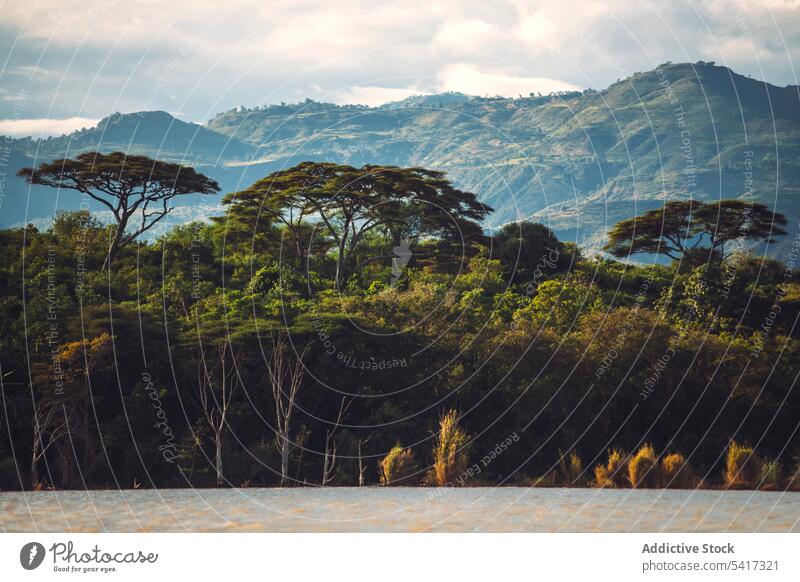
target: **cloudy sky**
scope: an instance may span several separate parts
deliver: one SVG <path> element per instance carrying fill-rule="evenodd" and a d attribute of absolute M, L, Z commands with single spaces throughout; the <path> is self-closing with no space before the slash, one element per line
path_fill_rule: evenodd
<path fill-rule="evenodd" d="M 794 63 L 800 55 L 800 0 L 615 0 L 586 2 L 573 0 L 409 0 L 405 1 L 173 0 L 5 0 L 0 23 L 0 133 L 57 134 L 93 124 L 108 113 L 160 109 L 197 123 L 233 106 L 311 100 L 377 105 L 413 94 L 447 91 L 506 96 L 584 87 L 603 88 L 612 82 L 666 61 L 712 60 L 745 74 L 780 85 L 798 84 Z"/>

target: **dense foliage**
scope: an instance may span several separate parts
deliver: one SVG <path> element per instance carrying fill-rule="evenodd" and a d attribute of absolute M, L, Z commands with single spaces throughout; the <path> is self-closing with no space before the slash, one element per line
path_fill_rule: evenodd
<path fill-rule="evenodd" d="M 619 471 L 607 469 L 608 450 L 646 450 L 629 469 L 637 480 L 663 455 L 666 474 L 677 475 L 683 458 L 706 483 L 722 482 L 728 449 L 734 440 L 789 468 L 800 451 L 798 394 L 800 287 L 793 265 L 739 253 L 689 269 L 660 265 L 637 265 L 584 256 L 539 224 L 510 225 L 492 237 L 471 237 L 460 256 L 434 252 L 453 232 L 418 228 L 407 245 L 393 215 L 381 227 L 362 234 L 352 248 L 348 276 L 337 283 L 342 216 L 331 217 L 331 228 L 312 235 L 320 220 L 311 212 L 300 222 L 283 223 L 273 207 L 259 215 L 258 228 L 230 194 L 226 214 L 213 222 L 176 226 L 156 240 L 121 245 L 109 270 L 102 269 L 114 227 L 99 223 L 86 212 L 62 213 L 46 231 L 31 227 L 0 231 L 0 377 L 2 381 L 0 488 L 95 487 L 241 485 L 292 483 L 347 485 L 379 483 L 401 459 L 424 482 L 438 460 L 441 479 L 472 482 L 521 483 L 562 469 L 572 483 L 587 482 L 601 464 L 601 479 L 613 484 Z M 469 207 L 475 198 L 450 188 L 442 176 L 416 170 L 407 176 L 438 181 L 430 200 L 463 195 Z M 455 445 L 445 451 L 439 422 L 448 417 Z M 396 208 L 405 221 L 427 220 L 405 202 Z M 285 241 L 316 241 L 311 248 Z"/>

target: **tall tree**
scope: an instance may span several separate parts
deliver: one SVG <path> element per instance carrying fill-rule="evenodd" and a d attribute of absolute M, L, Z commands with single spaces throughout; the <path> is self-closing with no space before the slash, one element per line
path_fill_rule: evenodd
<path fill-rule="evenodd" d="M 296 406 L 298 393 L 302 383 L 305 371 L 304 359 L 311 346 L 308 342 L 292 363 L 286 337 L 283 332 L 277 332 L 273 338 L 273 346 L 271 358 L 266 359 L 267 370 L 273 396 L 276 414 L 276 441 L 281 459 L 281 488 L 285 485 L 288 479 L 289 457 L 291 449 L 291 434 L 293 414 Z"/>
<path fill-rule="evenodd" d="M 781 228 L 787 224 L 787 220 L 784 215 L 772 212 L 766 205 L 742 200 L 732 199 L 703 205 L 694 212 L 695 231 L 706 239 L 710 245 L 712 251 L 717 252 L 724 258 L 727 244 L 737 240 L 758 240 L 769 243 L 774 242 L 773 236 L 786 235 L 786 230 Z"/>
<path fill-rule="evenodd" d="M 763 204 L 734 199 L 707 204 L 691 200 L 667 202 L 662 208 L 649 211 L 639 216 L 624 220 L 615 225 L 609 233 L 609 241 L 604 248 L 614 256 L 623 257 L 636 253 L 664 254 L 675 261 L 698 249 L 707 249 L 709 255 L 724 258 L 726 245 L 737 240 L 748 240 L 773 242 L 773 236 L 787 234 L 783 227 L 787 221 L 782 214 L 773 212 Z"/>
<path fill-rule="evenodd" d="M 331 163 L 304 162 L 288 170 L 276 172 L 258 181 L 244 191 L 228 194 L 222 202 L 229 206 L 225 220 L 232 224 L 248 224 L 256 237 L 259 221 L 266 224 L 281 223 L 305 269 L 313 234 L 308 228 L 309 221 L 314 221 L 321 233 L 331 239 L 336 250 L 335 284 L 338 289 L 357 268 L 375 260 L 391 259 L 393 255 L 356 260 L 358 247 L 367 233 L 378 230 L 389 236 L 398 245 L 403 238 L 417 240 L 422 237 L 438 238 L 459 248 L 483 237 L 480 223 L 492 209 L 479 202 L 474 194 L 458 190 L 446 179 L 444 173 L 420 168 L 366 165 L 361 168 Z"/>
<path fill-rule="evenodd" d="M 215 464 L 216 484 L 219 488 L 224 484 L 223 461 L 223 437 L 228 425 L 228 416 L 238 388 L 241 384 L 240 375 L 241 355 L 234 348 L 226 337 L 210 350 L 200 349 L 197 364 L 197 385 L 200 407 L 207 424 L 213 433 L 215 449 Z"/>
<path fill-rule="evenodd" d="M 692 213 L 701 204 L 692 200 L 667 202 L 663 207 L 646 212 L 642 215 L 621 221 L 614 226 L 609 233 L 609 241 L 604 248 L 614 256 L 623 257 L 637 253 L 663 254 L 678 261 L 693 237 L 693 226 Z"/>
<path fill-rule="evenodd" d="M 177 164 L 154 160 L 145 156 L 129 155 L 123 152 L 104 154 L 97 152 L 86 152 L 73 159 L 62 159 L 43 164 L 36 168 L 23 168 L 17 173 L 30 183 L 79 191 L 107 207 L 113 215 L 115 223 L 104 268 L 110 264 L 119 249 L 153 227 L 171 211 L 170 201 L 177 195 L 196 193 L 211 194 L 219 191 L 219 184 L 191 168 Z"/>

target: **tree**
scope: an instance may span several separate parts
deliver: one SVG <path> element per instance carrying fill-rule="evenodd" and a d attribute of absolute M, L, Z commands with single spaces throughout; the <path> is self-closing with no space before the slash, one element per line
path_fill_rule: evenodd
<path fill-rule="evenodd" d="M 278 332 L 273 339 L 272 357 L 266 361 L 268 374 L 272 390 L 276 413 L 276 439 L 281 459 L 281 487 L 286 484 L 288 477 L 289 454 L 291 449 L 290 435 L 297 396 L 305 373 L 304 358 L 311 346 L 310 342 L 305 346 L 293 364 L 289 355 L 286 337 L 282 332 Z"/>
<path fill-rule="evenodd" d="M 686 251 L 687 244 L 693 237 L 694 222 L 691 214 L 699 207 L 700 203 L 690 200 L 667 202 L 662 208 L 649 211 L 642 215 L 621 221 L 615 225 L 609 233 L 609 241 L 603 249 L 618 257 L 624 257 L 636 253 L 645 253 L 664 254 L 675 260 L 679 260 L 681 255 Z"/>
<path fill-rule="evenodd" d="M 474 194 L 458 190 L 444 177 L 445 173 L 419 168 L 366 165 L 361 168 L 331 163 L 304 162 L 288 170 L 276 172 L 258 181 L 245 190 L 227 195 L 222 202 L 229 206 L 225 220 L 230 224 L 247 224 L 255 238 L 260 228 L 267 228 L 274 223 L 282 224 L 305 270 L 316 230 L 332 240 L 336 251 L 334 284 L 338 290 L 353 272 L 369 262 L 392 259 L 392 255 L 365 258 L 357 262 L 357 251 L 366 234 L 376 230 L 384 231 L 397 246 L 403 238 L 417 240 L 421 237 L 433 237 L 460 248 L 483 237 L 480 223 L 492 209 L 479 202 Z M 309 231 L 308 221 L 315 221 L 317 228 Z"/>
<path fill-rule="evenodd" d="M 734 199 L 721 201 L 703 205 L 694 212 L 695 231 L 701 236 L 706 236 L 713 252 L 719 252 L 721 257 L 725 258 L 725 245 L 736 240 L 758 240 L 768 243 L 774 242 L 773 236 L 786 235 L 786 230 L 781 228 L 787 224 L 787 219 L 783 214 L 773 212 L 763 204 Z"/>
<path fill-rule="evenodd" d="M 151 228 L 169 213 L 173 208 L 168 204 L 175 196 L 193 193 L 211 194 L 219 191 L 218 184 L 192 168 L 152 159 L 145 156 L 128 155 L 123 152 L 104 154 L 97 152 L 86 152 L 73 159 L 62 159 L 40 165 L 38 169 L 24 168 L 17 173 L 30 183 L 78 191 L 90 197 L 108 208 L 114 217 L 115 223 L 104 268 L 108 266 L 120 248 Z M 133 227 L 134 216 L 140 218 Z M 132 230 L 126 233 L 130 224 Z"/>
<path fill-rule="evenodd" d="M 564 245 L 547 226 L 528 220 L 506 224 L 494 235 L 492 254 L 502 262 L 508 272 L 514 275 L 515 282 L 538 282 L 556 272 L 562 272 L 568 269 L 572 258 L 571 253 L 566 253 Z"/>
<path fill-rule="evenodd" d="M 201 349 L 197 365 L 197 383 L 200 406 L 207 423 L 213 434 L 215 447 L 215 463 L 216 483 L 218 487 L 223 485 L 223 453 L 222 444 L 224 432 L 228 425 L 228 415 L 237 390 L 240 384 L 239 372 L 241 360 L 240 355 L 236 352 L 227 338 L 217 343 L 211 355 L 212 359 L 207 360 L 205 351 Z"/>
<path fill-rule="evenodd" d="M 751 240 L 769 243 L 774 242 L 772 236 L 787 234 L 783 227 L 787 222 L 784 215 L 770 211 L 764 204 L 735 199 L 706 204 L 692 200 L 667 202 L 662 208 L 649 211 L 642 215 L 622 221 L 615 225 L 609 233 L 609 241 L 604 248 L 614 256 L 624 257 L 637 252 L 663 254 L 675 260 L 694 255 L 701 249 L 707 250 L 707 256 L 725 259 L 725 248 L 727 244 L 736 241 Z"/>

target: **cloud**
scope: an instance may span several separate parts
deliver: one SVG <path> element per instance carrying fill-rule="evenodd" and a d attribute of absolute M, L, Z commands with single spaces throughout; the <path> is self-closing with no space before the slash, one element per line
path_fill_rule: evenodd
<path fill-rule="evenodd" d="M 545 94 L 558 91 L 566 91 L 580 89 L 575 85 L 561 80 L 544 77 L 533 77 L 498 71 L 487 70 L 481 70 L 475 67 L 463 63 L 446 66 L 439 75 L 439 87 L 441 91 L 458 91 L 469 94 L 484 96 L 499 96 L 513 97 L 539 92 Z"/>
<path fill-rule="evenodd" d="M 240 0 L 224 3 L 213 0 L 108 0 L 83 3 L 41 0 L 6 3 L 0 28 L 0 59 L 7 59 L 6 72 L 0 72 L 0 86 L 12 94 L 29 93 L 27 117 L 102 117 L 111 112 L 147 109 L 179 110 L 198 121 L 230 107 L 331 96 L 330 100 L 376 104 L 413 94 L 449 90 L 468 93 L 514 95 L 584 87 L 602 88 L 634 72 L 648 70 L 665 61 L 716 61 L 742 73 L 778 84 L 796 83 L 794 61 L 800 57 L 800 0 L 704 0 L 693 2 L 562 0 L 406 0 L 341 0 L 334 4 L 320 0 Z M 14 118 L 13 104 L 0 101 L 0 117 Z"/>
<path fill-rule="evenodd" d="M 406 88 L 392 88 L 376 86 L 358 86 L 338 91 L 326 96 L 325 100 L 329 100 L 335 103 L 342 104 L 359 104 L 371 106 L 375 106 L 382 105 L 389 102 L 401 100 L 413 95 L 421 93 L 418 89 L 412 87 Z"/>
<path fill-rule="evenodd" d="M 501 40 L 500 31 L 493 25 L 478 19 L 470 19 L 453 22 L 446 22 L 439 30 L 434 38 L 434 42 L 445 48 L 461 52 L 485 52 L 491 45 Z"/>
<path fill-rule="evenodd" d="M 10 135 L 16 137 L 32 136 L 37 137 L 58 136 L 70 133 L 76 130 L 96 126 L 100 119 L 95 119 L 80 117 L 72 117 L 64 119 L 0 119 L 0 135 Z"/>

